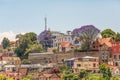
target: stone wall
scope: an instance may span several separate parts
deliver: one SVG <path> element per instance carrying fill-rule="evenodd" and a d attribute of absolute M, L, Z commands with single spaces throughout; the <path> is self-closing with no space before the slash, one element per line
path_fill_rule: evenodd
<path fill-rule="evenodd" d="M 99 52 L 97 51 L 93 51 L 91 52 L 84 52 L 70 53 L 65 53 L 51 54 L 40 54 L 40 53 L 36 55 L 29 55 L 29 59 L 31 62 L 36 64 L 37 63 L 43 64 L 47 63 L 51 63 L 62 62 L 62 59 L 68 59 L 78 57 L 91 56 L 95 57 L 99 57 Z M 34 53 L 33 52 L 33 54 L 34 54 Z"/>

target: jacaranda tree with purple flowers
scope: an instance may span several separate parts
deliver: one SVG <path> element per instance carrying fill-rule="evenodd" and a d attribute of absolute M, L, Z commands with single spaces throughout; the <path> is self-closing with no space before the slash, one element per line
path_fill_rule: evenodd
<path fill-rule="evenodd" d="M 84 26 L 83 26 L 79 28 L 74 29 L 72 32 L 73 37 L 78 37 L 80 42 L 81 42 L 81 49 L 84 50 L 91 50 L 93 41 L 95 41 L 95 40 L 100 32 L 101 31 L 94 26 L 92 25 L 86 25 Z"/>
<path fill-rule="evenodd" d="M 53 38 L 54 40 L 55 36 L 53 36 L 49 30 L 46 30 L 42 32 L 38 35 L 38 41 L 43 47 L 46 52 L 47 48 L 53 47 Z"/>

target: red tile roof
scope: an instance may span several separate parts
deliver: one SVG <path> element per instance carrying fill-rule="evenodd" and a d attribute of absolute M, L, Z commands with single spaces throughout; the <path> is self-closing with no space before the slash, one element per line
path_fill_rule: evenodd
<path fill-rule="evenodd" d="M 101 45 L 105 44 L 109 47 L 112 47 L 112 41 L 111 43 L 112 38 L 98 38 L 99 45 L 100 43 Z"/>
<path fill-rule="evenodd" d="M 21 73 L 24 77 L 27 73 L 28 69 L 26 68 L 19 68 L 19 73 Z"/>
<path fill-rule="evenodd" d="M 70 43 L 68 42 L 62 42 L 59 44 L 63 47 L 70 47 Z"/>

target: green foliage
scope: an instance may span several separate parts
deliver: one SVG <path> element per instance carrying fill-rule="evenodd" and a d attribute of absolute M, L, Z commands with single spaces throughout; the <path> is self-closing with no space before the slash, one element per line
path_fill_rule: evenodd
<path fill-rule="evenodd" d="M 102 37 L 107 38 L 107 37 L 111 37 L 113 39 L 117 38 L 116 37 L 116 33 L 110 29 L 106 29 L 101 32 Z"/>
<path fill-rule="evenodd" d="M 31 74 L 27 75 L 21 80 L 32 80 L 33 75 Z"/>
<path fill-rule="evenodd" d="M 5 79 L 5 75 L 1 74 L 0 75 L 0 80 L 4 80 Z"/>
<path fill-rule="evenodd" d="M 30 64 L 31 62 L 27 59 L 23 59 L 22 62 L 22 64 Z"/>
<path fill-rule="evenodd" d="M 12 78 L 8 78 L 5 80 L 15 80 Z"/>
<path fill-rule="evenodd" d="M 58 53 L 59 51 L 59 49 L 53 49 L 54 54 L 55 53 Z"/>
<path fill-rule="evenodd" d="M 120 80 L 120 78 L 118 76 L 114 76 L 109 80 Z"/>
<path fill-rule="evenodd" d="M 63 78 L 65 80 L 79 80 L 79 79 L 78 75 L 76 75 L 70 71 L 64 71 Z"/>
<path fill-rule="evenodd" d="M 3 74 L 0 74 L 0 80 L 15 80 L 11 77 L 7 77 Z"/>
<path fill-rule="evenodd" d="M 9 47 L 10 47 L 10 42 L 8 38 L 4 37 L 2 43 L 3 48 L 5 49 Z"/>
<path fill-rule="evenodd" d="M 26 37 L 32 42 L 33 42 L 37 40 L 37 34 L 36 34 L 32 32 L 28 32 L 30 33 L 26 33 L 25 36 Z"/>
<path fill-rule="evenodd" d="M 109 67 L 105 66 L 105 64 L 101 64 L 99 68 L 100 68 L 101 73 L 103 74 L 103 78 L 106 78 L 106 80 L 110 80 L 110 77 L 112 77 L 112 75 Z"/>
<path fill-rule="evenodd" d="M 60 72 L 61 74 L 62 72 L 62 76 L 63 80 L 78 80 L 78 76 L 76 75 L 74 75 L 74 74 L 70 68 L 65 65 L 60 65 L 62 66 L 58 66 L 58 68 Z"/>
<path fill-rule="evenodd" d="M 18 56 L 21 58 L 27 58 L 28 57 L 28 53 L 33 52 L 42 52 L 43 50 L 41 46 L 37 43 L 37 35 L 35 33 L 31 32 L 25 34 L 23 35 L 19 34 L 15 37 L 18 39 L 19 44 L 15 50 L 15 52 L 17 55 Z"/>
<path fill-rule="evenodd" d="M 62 66 L 58 66 L 59 71 L 62 73 L 67 72 L 65 71 L 70 71 L 70 68 L 69 67 L 65 65 L 60 65 Z"/>
<path fill-rule="evenodd" d="M 86 75 L 86 71 L 85 70 L 81 70 L 79 76 L 80 78 L 84 78 Z"/>
<path fill-rule="evenodd" d="M 29 53 L 39 53 L 43 52 L 43 49 L 41 45 L 39 45 L 36 41 L 34 44 L 30 44 L 28 47 L 27 49 L 26 47 L 26 50 L 25 55 Z"/>
<path fill-rule="evenodd" d="M 116 36 L 115 40 L 116 42 L 120 41 L 120 33 L 117 33 Z"/>

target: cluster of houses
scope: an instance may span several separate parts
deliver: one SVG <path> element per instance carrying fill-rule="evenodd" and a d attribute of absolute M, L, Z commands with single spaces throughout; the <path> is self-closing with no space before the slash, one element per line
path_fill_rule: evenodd
<path fill-rule="evenodd" d="M 74 46 L 73 46 L 75 38 L 72 38 L 71 35 L 71 31 L 67 31 L 67 34 L 61 33 L 62 32 L 52 31 L 46 30 L 41 33 L 40 34 L 39 36 L 38 34 L 38 42 L 42 45 L 45 50 L 46 48 L 46 51 L 50 51 L 51 48 L 51 52 L 53 49 L 59 49 L 59 52 L 67 52 L 71 50 Z"/>
<path fill-rule="evenodd" d="M 7 78 L 11 78 L 11 77 L 15 79 L 13 80 L 21 80 L 26 76 L 29 74 L 35 75 L 33 77 L 32 75 L 32 80 L 43 80 L 41 79 L 45 80 L 43 79 L 56 80 L 56 79 L 60 80 L 60 76 L 56 75 L 57 74 L 52 74 L 52 73 L 54 66 L 58 65 L 55 63 L 48 63 L 43 65 L 39 63 L 41 61 L 38 61 L 38 63 L 34 64 L 35 63 L 27 64 L 22 63 L 21 59 L 15 55 L 14 50 L 12 50 L 16 47 L 17 43 L 15 42 L 11 42 L 10 47 L 9 49 L 2 49 L 1 53 L 0 54 L 0 74 L 2 74 Z M 48 53 L 44 53 L 42 54 L 46 54 Z M 53 54 L 52 52 L 51 54 Z"/>
<path fill-rule="evenodd" d="M 106 66 L 110 67 L 111 73 L 114 75 L 118 75 L 119 77 L 120 73 L 120 42 L 116 42 L 111 38 L 98 38 L 93 44 L 92 46 L 94 47 L 92 48 L 98 52 L 97 56 L 92 56 L 94 55 L 88 56 L 89 55 L 92 53 L 87 53 L 87 55 L 85 55 L 82 57 L 77 57 L 69 59 L 66 60 L 66 62 L 67 66 L 71 67 L 74 71 L 74 73 L 79 73 L 81 69 L 82 70 L 91 70 L 93 72 L 99 72 L 99 66 L 101 63 L 105 63 L 106 65 Z M 85 53 L 81 54 L 82 55 Z"/>
<path fill-rule="evenodd" d="M 66 66 L 67 66 L 74 70 L 72 71 L 76 74 L 80 72 L 82 70 L 90 70 L 94 73 L 100 73 L 99 66 L 101 63 L 105 63 L 106 65 L 106 66 L 110 67 L 112 74 L 116 75 L 120 75 L 120 42 L 116 42 L 111 38 L 98 38 L 93 42 L 92 47 L 93 51 L 83 52 L 72 52 L 72 50 L 81 45 L 80 41 L 77 40 L 77 36 L 76 38 L 71 36 L 71 32 L 69 30 L 66 34 L 55 31 L 52 31 L 46 30 L 44 31 L 38 35 L 38 40 L 39 42 L 47 52 L 41 53 L 33 53 L 29 54 L 28 59 L 28 61 L 31 57 L 31 61 L 35 62 L 36 63 L 26 64 L 22 64 L 20 58 L 15 55 L 13 50 L 11 49 L 9 49 L 3 50 L 1 54 L 0 55 L 0 73 L 5 74 L 7 78 L 8 77 L 12 77 L 16 80 L 22 80 L 23 77 L 32 71 L 32 72 L 37 73 L 37 78 L 34 79 L 37 80 L 60 80 L 60 78 L 59 74 L 55 74 L 52 72 L 54 67 L 55 67 L 62 64 L 59 63 L 64 59 Z M 11 42 L 11 48 L 14 48 L 16 46 L 16 42 Z M 58 54 L 51 52 L 55 49 L 57 49 L 59 50 L 59 54 Z M 44 64 L 44 65 L 42 64 L 43 62 Z"/>
<path fill-rule="evenodd" d="M 85 52 L 79 52 L 81 53 L 77 52 L 73 52 L 74 54 L 74 56 L 66 58 L 65 57 L 65 62 L 67 66 L 71 68 L 75 74 L 80 72 L 82 70 L 90 70 L 94 73 L 98 73 L 100 72 L 99 67 L 99 66 L 101 63 L 105 63 L 106 65 L 106 66 L 110 67 L 111 73 L 115 75 L 120 75 L 120 66 L 119 68 L 120 64 L 120 42 L 116 42 L 111 38 L 98 38 L 93 42 L 92 47 L 93 51 Z M 53 49 L 58 49 L 61 54 L 63 55 L 67 53 L 68 54 L 71 56 L 72 54 L 71 55 L 72 50 L 81 45 L 80 41 L 77 40 L 77 37 L 75 37 L 73 38 L 70 31 L 67 32 L 67 34 L 62 33 L 54 31 L 53 31 L 46 30 L 42 32 L 38 37 L 40 37 L 41 38 L 40 41 L 38 38 L 39 43 L 46 49 L 48 50 L 46 51 L 53 51 Z M 48 35 L 52 37 L 47 37 L 45 38 L 43 40 L 41 37 L 46 36 L 44 35 Z M 45 76 L 44 77 L 45 79 L 46 73 L 44 74 L 42 74 L 41 77 Z M 52 59 L 50 58 L 54 59 L 54 57 L 49 57 L 48 60 Z M 40 80 L 45 80 L 41 78 Z M 57 62 L 56 64 L 60 62 L 55 61 Z M 34 54 L 31 56 L 35 56 Z M 57 58 L 59 59 L 59 55 Z M 57 75 L 52 74 L 55 76 Z M 47 60 L 47 55 L 46 58 Z M 52 62 L 51 60 L 50 63 Z M 50 76 L 51 74 L 50 75 L 47 73 Z"/>
<path fill-rule="evenodd" d="M 20 58 L 15 56 L 14 53 L 15 52 L 11 49 L 7 50 L 9 49 L 5 49 L 1 52 L 3 53 L 0 53 L 0 74 L 3 74 L 7 77 L 5 78 L 10 77 L 12 77 L 16 80 L 21 79 L 19 78 L 23 78 L 21 77 L 25 75 L 21 75 L 23 74 L 21 72 L 22 68 L 20 69 L 21 62 Z"/>

